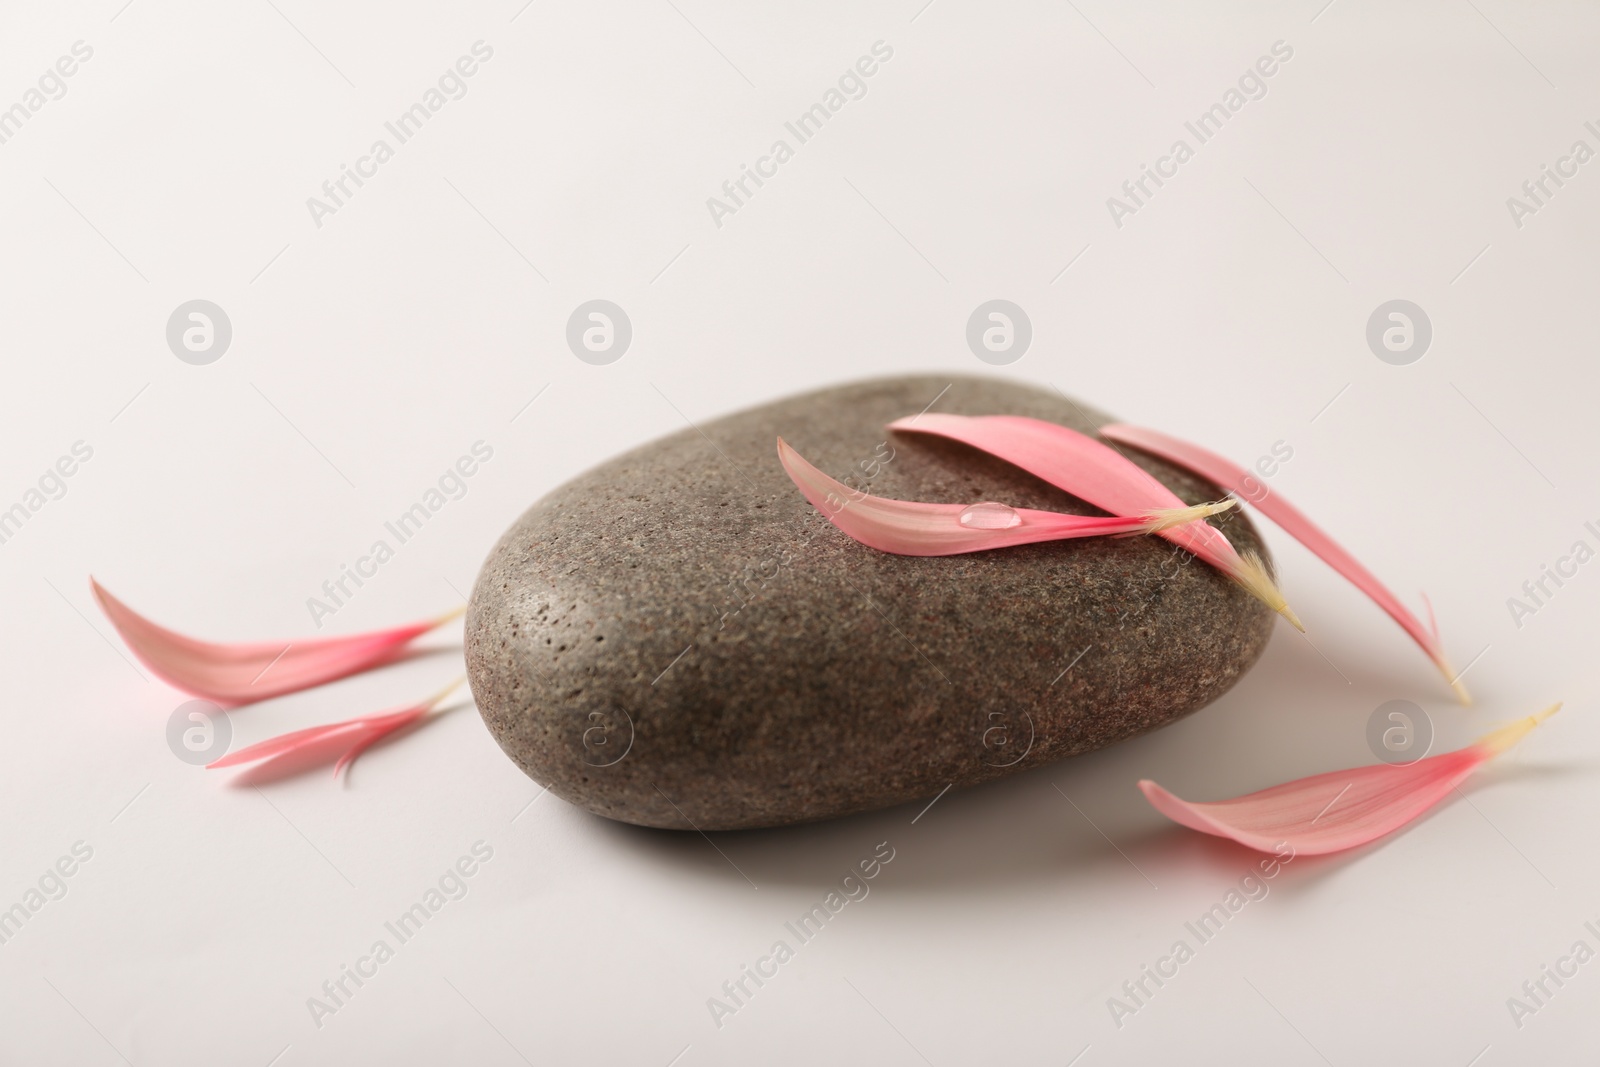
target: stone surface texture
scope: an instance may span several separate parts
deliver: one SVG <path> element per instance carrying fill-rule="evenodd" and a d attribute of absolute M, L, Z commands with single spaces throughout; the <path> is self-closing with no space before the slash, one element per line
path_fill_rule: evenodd
<path fill-rule="evenodd" d="M 499 540 L 478 577 L 466 619 L 466 656 L 473 695 L 492 734 L 517 766 L 563 799 L 609 818 L 655 827 L 708 830 L 773 826 L 828 818 L 927 797 L 1105 746 L 1172 722 L 1224 694 L 1262 653 L 1276 616 L 1212 568 L 1158 537 L 1082 539 L 943 558 L 895 557 L 853 542 L 806 502 L 776 461 L 775 438 L 780 435 L 821 469 L 865 492 L 908 500 L 969 503 L 988 500 L 1086 514 L 1100 512 L 1012 466 L 964 446 L 923 435 L 889 434 L 885 423 L 929 408 L 946 413 L 1028 415 L 1092 432 L 1109 417 L 1053 392 L 990 378 L 918 376 L 855 383 L 773 403 L 659 439 L 597 467 L 536 502 Z M 1216 486 L 1131 450 L 1128 455 L 1191 504 L 1221 497 Z M 1236 510 L 1211 520 L 1240 548 L 1266 553 L 1252 524 Z"/>

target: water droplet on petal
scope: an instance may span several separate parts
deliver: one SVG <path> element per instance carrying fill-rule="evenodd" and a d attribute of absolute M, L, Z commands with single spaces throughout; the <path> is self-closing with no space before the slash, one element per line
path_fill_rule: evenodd
<path fill-rule="evenodd" d="M 1021 525 L 1022 519 L 1014 509 L 1004 504 L 993 502 L 985 502 L 972 505 L 964 509 L 959 515 L 959 524 L 969 529 L 998 530 L 1009 529 Z"/>

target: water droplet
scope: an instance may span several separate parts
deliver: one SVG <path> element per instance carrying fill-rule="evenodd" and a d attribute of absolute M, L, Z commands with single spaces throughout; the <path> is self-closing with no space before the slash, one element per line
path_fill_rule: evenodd
<path fill-rule="evenodd" d="M 993 502 L 985 502 L 972 505 L 964 509 L 959 515 L 959 524 L 970 529 L 997 530 L 1009 529 L 1021 525 L 1022 519 L 1015 510 L 1004 504 Z"/>

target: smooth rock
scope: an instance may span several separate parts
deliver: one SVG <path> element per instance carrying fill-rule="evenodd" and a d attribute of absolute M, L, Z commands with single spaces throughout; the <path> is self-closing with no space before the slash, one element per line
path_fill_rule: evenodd
<path fill-rule="evenodd" d="M 1089 514 L 1100 512 L 1004 462 L 950 441 L 885 431 L 886 422 L 930 408 L 946 413 L 1029 415 L 1091 432 L 1110 418 L 1051 392 L 993 379 L 927 376 L 867 381 L 784 400 L 660 439 L 597 467 L 536 502 L 498 542 L 479 575 L 466 619 L 466 656 L 473 693 L 489 730 L 518 767 L 563 799 L 609 818 L 656 827 L 709 830 L 791 824 L 890 806 L 1087 752 L 1174 721 L 1224 694 L 1263 652 L 1276 616 L 1216 571 L 1159 537 L 1081 539 L 937 559 L 894 556 L 856 544 L 803 499 L 776 460 L 779 434 L 824 471 L 876 495 L 936 502 L 991 502 Z M 1146 456 L 1129 454 L 1191 504 L 1221 497 L 1217 487 Z M 1212 520 L 1240 548 L 1266 553 L 1253 526 L 1236 510 Z"/>

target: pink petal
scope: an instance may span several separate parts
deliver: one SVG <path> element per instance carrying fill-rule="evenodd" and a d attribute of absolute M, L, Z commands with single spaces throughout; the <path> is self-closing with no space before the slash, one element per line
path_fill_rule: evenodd
<path fill-rule="evenodd" d="M 891 429 L 940 435 L 990 453 L 1098 507 L 1121 516 L 1136 515 L 1154 508 L 1181 508 L 1184 502 L 1155 478 L 1109 446 L 1065 426 L 1020 416 L 967 416 L 927 413 L 889 423 Z M 1159 531 L 1161 535 L 1218 568 L 1297 627 L 1304 630 L 1258 559 L 1251 555 L 1241 556 L 1221 532 L 1198 520 Z"/>
<path fill-rule="evenodd" d="M 1174 523 L 1188 522 L 1219 509 L 1218 504 L 1187 508 L 1179 500 L 1176 508 L 1130 517 L 1088 517 L 989 503 L 970 505 L 910 502 L 869 495 L 851 489 L 820 471 L 779 437 L 777 445 L 780 462 L 807 499 L 838 528 L 857 541 L 884 552 L 917 556 L 942 556 L 1047 541 L 1104 535 L 1154 532 Z"/>
<path fill-rule="evenodd" d="M 160 626 L 133 611 L 91 578 L 91 589 L 105 614 L 138 658 L 157 675 L 179 689 L 229 708 L 305 689 L 378 666 L 398 656 L 404 646 L 418 636 L 456 617 L 461 611 L 392 629 L 353 635 L 269 642 L 213 643 L 191 638 Z"/>
<path fill-rule="evenodd" d="M 1259 479 L 1228 459 L 1199 446 L 1153 430 L 1121 424 L 1106 426 L 1100 432 L 1108 438 L 1125 443 L 1187 468 L 1239 495 L 1273 520 L 1370 597 L 1394 619 L 1431 658 L 1465 705 L 1471 698 L 1451 666 L 1434 629 L 1426 627 L 1376 577 L 1297 508 L 1267 488 Z"/>
<path fill-rule="evenodd" d="M 1203 833 L 1230 838 L 1253 849 L 1269 853 L 1286 843 L 1298 856 L 1336 852 L 1365 844 L 1404 826 L 1435 805 L 1481 764 L 1502 752 L 1560 708 L 1559 704 L 1497 730 L 1460 750 L 1401 765 L 1382 764 L 1315 775 L 1228 800 L 1205 803 L 1184 801 L 1148 779 L 1138 783 L 1150 803 L 1170 819 Z"/>
<path fill-rule="evenodd" d="M 404 708 L 306 728 L 270 738 L 224 756 L 207 765 L 208 769 L 222 768 L 269 759 L 278 759 L 325 749 L 332 751 L 341 740 L 349 745 L 334 767 L 335 776 L 370 746 L 387 736 L 423 718 L 458 685 L 458 681 L 428 700 Z"/>
<path fill-rule="evenodd" d="M 279 735 L 227 754 L 206 765 L 208 769 L 222 768 L 265 759 L 298 751 L 338 736 L 347 735 L 353 738 L 359 736 L 365 728 L 365 717 L 336 723 L 319 725 Z"/>

